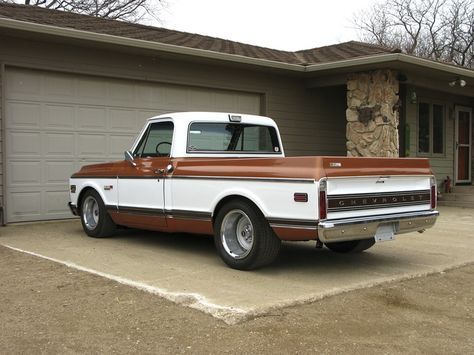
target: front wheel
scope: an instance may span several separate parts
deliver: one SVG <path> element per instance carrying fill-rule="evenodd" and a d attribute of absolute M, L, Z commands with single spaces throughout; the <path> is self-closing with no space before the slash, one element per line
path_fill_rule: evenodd
<path fill-rule="evenodd" d="M 334 252 L 341 253 L 359 253 L 372 247 L 375 243 L 375 238 L 371 238 L 369 239 L 357 240 L 338 242 L 329 243 L 325 243 L 327 248 Z"/>
<path fill-rule="evenodd" d="M 242 270 L 252 270 L 270 264 L 277 258 L 281 245 L 281 240 L 277 237 L 260 211 L 251 204 L 245 201 L 237 200 L 227 203 L 218 213 L 214 225 L 214 238 L 215 244 L 220 256 L 225 263 L 232 268 Z"/>
<path fill-rule="evenodd" d="M 87 190 L 81 200 L 80 213 L 82 225 L 85 232 L 88 236 L 99 238 L 112 235 L 116 231 L 116 226 L 107 212 L 103 201 L 99 194 L 94 190 Z"/>

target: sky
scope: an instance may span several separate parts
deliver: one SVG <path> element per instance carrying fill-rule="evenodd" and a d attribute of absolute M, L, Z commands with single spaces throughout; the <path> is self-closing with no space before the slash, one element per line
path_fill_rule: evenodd
<path fill-rule="evenodd" d="M 159 15 L 162 22 L 159 26 L 171 29 L 222 38 L 245 43 L 276 49 L 292 51 L 306 49 L 359 39 L 358 34 L 353 24 L 354 14 L 368 8 L 376 0 L 204 0 L 167 0 L 167 8 Z"/>

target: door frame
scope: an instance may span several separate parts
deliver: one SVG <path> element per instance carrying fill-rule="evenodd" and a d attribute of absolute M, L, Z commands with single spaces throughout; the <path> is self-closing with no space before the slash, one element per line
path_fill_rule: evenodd
<path fill-rule="evenodd" d="M 454 145 L 455 143 L 454 150 L 454 172 L 455 172 L 454 176 L 454 180 L 455 184 L 471 183 L 472 179 L 471 172 L 472 174 L 472 139 L 473 111 L 471 107 L 464 106 L 460 106 L 456 105 L 455 108 L 455 132 L 454 140 L 455 138 Z M 468 146 L 469 150 L 469 157 L 468 176 L 468 180 L 458 180 L 458 146 L 459 148 L 458 139 L 459 117 L 458 115 L 460 111 L 469 112 L 470 116 L 469 125 L 469 144 L 463 146 Z"/>

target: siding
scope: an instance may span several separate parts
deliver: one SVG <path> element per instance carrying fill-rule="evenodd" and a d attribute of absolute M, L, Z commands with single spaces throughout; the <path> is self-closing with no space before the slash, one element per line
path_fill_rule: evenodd
<path fill-rule="evenodd" d="M 4 99 L 3 90 L 3 66 L 0 60 L 0 206 L 4 206 L 4 188 L 3 184 L 4 178 L 3 173 L 4 169 L 3 162 L 4 148 L 3 150 L 4 142 L 4 138 L 3 129 L 4 125 L 3 120 L 3 114 L 4 110 L 3 105 L 3 97 Z"/>
<path fill-rule="evenodd" d="M 410 156 L 414 157 L 418 156 L 423 157 L 428 157 L 437 179 L 439 183 L 448 176 L 454 179 L 454 144 L 455 134 L 454 130 L 455 126 L 454 111 L 455 105 L 473 106 L 472 98 L 458 95 L 453 95 L 449 94 L 416 87 L 408 87 L 406 95 L 406 122 L 410 128 Z M 425 100 L 429 102 L 439 103 L 445 105 L 446 110 L 445 123 L 445 153 L 441 156 L 431 156 L 421 155 L 417 153 L 417 138 L 418 134 L 417 127 L 417 104 L 411 104 L 409 96 L 414 89 L 417 92 L 418 102 Z"/>

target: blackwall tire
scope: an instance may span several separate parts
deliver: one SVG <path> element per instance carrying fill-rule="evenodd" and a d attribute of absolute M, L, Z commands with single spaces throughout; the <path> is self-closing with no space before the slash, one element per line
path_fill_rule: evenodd
<path fill-rule="evenodd" d="M 279 253 L 281 245 L 281 241 L 275 234 L 262 214 L 255 206 L 248 202 L 241 200 L 235 200 L 229 202 L 222 207 L 218 213 L 214 225 L 214 239 L 215 245 L 219 254 L 222 259 L 229 267 L 240 270 L 253 270 L 270 264 L 276 259 Z"/>
<path fill-rule="evenodd" d="M 350 241 L 339 242 L 329 243 L 325 243 L 327 248 L 334 252 L 341 253 L 359 253 L 364 251 L 375 245 L 375 241 L 374 237 L 369 239 L 358 240 Z"/>
<path fill-rule="evenodd" d="M 94 190 L 90 189 L 85 192 L 81 200 L 80 213 L 81 221 L 84 231 L 88 236 L 98 238 L 108 237 L 114 234 L 116 230 L 116 226 L 107 212 L 104 202 L 98 193 Z"/>

